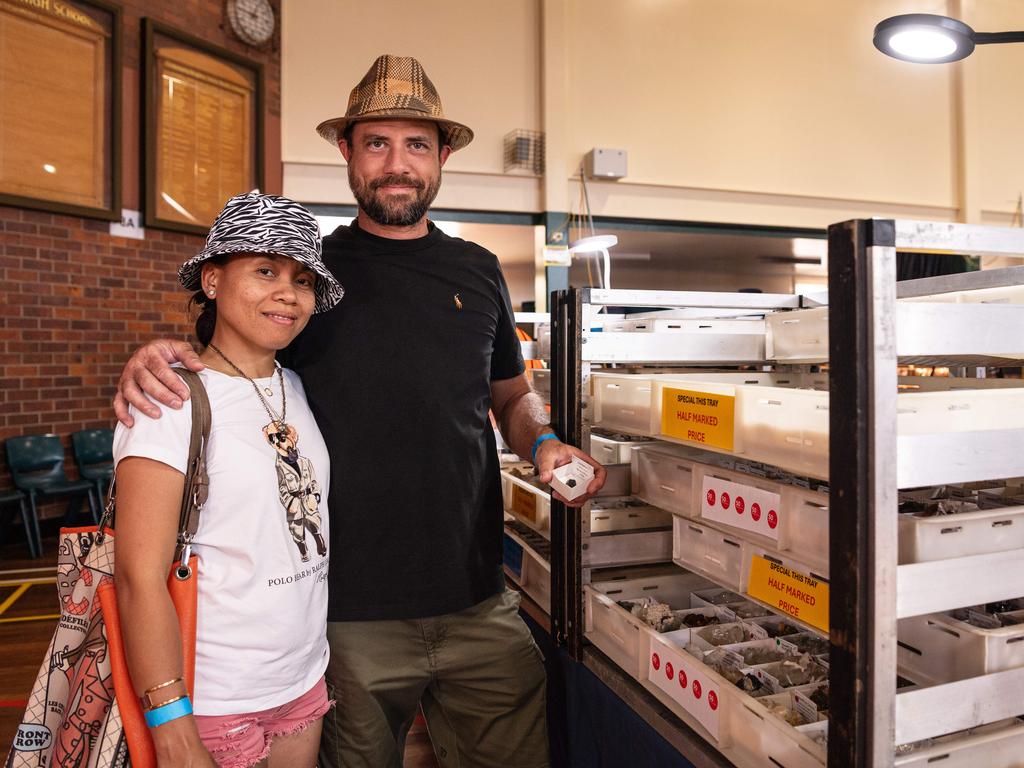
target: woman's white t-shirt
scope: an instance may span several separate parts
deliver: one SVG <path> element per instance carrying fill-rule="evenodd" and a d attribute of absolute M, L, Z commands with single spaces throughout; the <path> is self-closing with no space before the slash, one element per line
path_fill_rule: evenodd
<path fill-rule="evenodd" d="M 329 654 L 326 637 L 328 553 L 318 543 L 314 528 L 323 544 L 329 542 L 328 520 L 329 460 L 327 449 L 309 407 L 299 377 L 289 369 L 284 371 L 288 423 L 296 429 L 298 457 L 274 449 L 262 431 L 271 421 L 249 381 L 207 369 L 200 374 L 211 402 L 212 424 L 206 459 L 210 485 L 192 550 L 199 558 L 196 666 L 194 710 L 197 715 L 223 715 L 255 712 L 285 704 L 307 692 L 325 672 Z M 135 425 L 130 429 L 118 424 L 114 441 L 114 463 L 132 455 L 157 460 L 185 473 L 192 422 L 190 403 L 177 411 L 157 404 L 163 415 L 153 420 L 132 409 Z M 279 415 L 281 408 L 280 382 L 276 376 L 255 382 L 274 391 L 268 401 Z M 303 561 L 299 541 L 305 546 L 308 560 Z"/>

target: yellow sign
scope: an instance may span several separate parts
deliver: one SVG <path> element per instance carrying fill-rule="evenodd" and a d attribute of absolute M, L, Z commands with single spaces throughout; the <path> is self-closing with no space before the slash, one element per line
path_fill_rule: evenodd
<path fill-rule="evenodd" d="M 701 445 L 732 451 L 734 443 L 735 396 L 664 387 L 662 394 L 662 434 Z"/>
<path fill-rule="evenodd" d="M 511 511 L 520 517 L 536 523 L 537 513 L 537 496 L 529 491 L 518 485 L 514 485 L 512 491 Z"/>
<path fill-rule="evenodd" d="M 787 568 L 761 556 L 754 556 L 752 560 L 748 590 L 749 595 L 825 632 L 829 631 L 829 586 L 827 581 Z"/>

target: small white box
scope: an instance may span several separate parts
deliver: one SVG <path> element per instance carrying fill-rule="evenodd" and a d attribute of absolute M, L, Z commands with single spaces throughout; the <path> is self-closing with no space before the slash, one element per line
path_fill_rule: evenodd
<path fill-rule="evenodd" d="M 554 469 L 550 487 L 561 495 L 567 500 L 570 501 L 586 493 L 587 488 L 594 476 L 594 470 L 592 466 L 575 455 L 570 463 Z"/>
<path fill-rule="evenodd" d="M 622 149 L 594 148 L 585 155 L 585 168 L 588 178 L 596 178 L 615 179 L 624 178 L 627 174 L 627 152 Z"/>

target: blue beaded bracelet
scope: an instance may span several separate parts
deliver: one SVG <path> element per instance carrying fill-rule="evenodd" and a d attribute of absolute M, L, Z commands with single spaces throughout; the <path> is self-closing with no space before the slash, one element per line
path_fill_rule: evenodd
<path fill-rule="evenodd" d="M 150 710 L 144 713 L 145 719 L 148 727 L 154 728 L 176 719 L 192 714 L 193 710 L 189 697 L 186 695 L 181 698 Z"/>
<path fill-rule="evenodd" d="M 538 437 L 533 445 L 531 455 L 532 463 L 536 466 L 536 454 L 541 443 L 547 440 L 557 440 L 559 439 L 557 435 L 550 433 L 545 433 Z"/>

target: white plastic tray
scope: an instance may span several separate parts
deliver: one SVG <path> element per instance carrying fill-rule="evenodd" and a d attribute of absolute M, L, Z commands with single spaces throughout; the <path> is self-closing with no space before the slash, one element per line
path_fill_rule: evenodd
<path fill-rule="evenodd" d="M 673 521 L 673 536 L 672 559 L 679 565 L 706 576 L 718 584 L 737 592 L 742 592 L 745 561 L 745 551 L 742 539 L 685 518 L 675 517 Z"/>
<path fill-rule="evenodd" d="M 616 603 L 621 600 L 632 600 L 649 597 L 679 609 L 688 608 L 692 591 L 708 587 L 710 582 L 700 576 L 675 569 L 669 572 L 650 569 L 629 569 L 616 579 L 599 581 L 584 586 L 584 635 L 635 679 L 641 680 L 640 634 L 645 625 Z"/>
<path fill-rule="evenodd" d="M 810 565 L 823 569 L 828 565 L 829 532 L 828 494 L 823 491 L 813 490 L 728 469 L 698 464 L 695 469 L 693 506 L 705 522 L 736 529 L 745 537 L 793 556 Z"/>
<path fill-rule="evenodd" d="M 670 709 L 681 709 L 694 718 L 702 726 L 713 741 L 724 745 L 730 743 L 727 711 L 743 695 L 738 689 L 679 647 L 659 635 L 649 632 L 642 632 L 640 644 L 644 659 L 642 681 L 646 688 L 653 687 L 666 695 L 671 703 Z"/>
<path fill-rule="evenodd" d="M 1018 719 L 973 729 L 969 734 L 957 734 L 936 739 L 934 744 L 897 757 L 894 765 L 900 768 L 1019 768 L 1024 750 L 1024 722 Z"/>
<path fill-rule="evenodd" d="M 633 451 L 632 460 L 632 483 L 635 496 L 653 505 L 680 516 L 694 518 L 700 515 L 693 505 L 694 496 L 693 485 L 696 463 L 692 460 L 673 455 L 669 450 L 661 449 L 657 445 L 640 447 Z"/>
<path fill-rule="evenodd" d="M 1019 549 L 1024 549 L 1024 505 L 944 515 L 921 517 L 911 514 L 900 514 L 899 519 L 899 564 L 923 562 Z"/>
<path fill-rule="evenodd" d="M 582 554 L 583 566 L 587 568 L 599 568 L 624 566 L 642 564 L 665 563 L 672 559 L 672 529 L 593 533 Z"/>
<path fill-rule="evenodd" d="M 973 302 L 938 302 L 922 297 L 912 302 L 898 301 L 893 321 L 897 332 L 897 351 L 902 359 L 909 360 L 923 357 L 980 353 L 981 357 L 1004 358 L 1010 361 L 1022 358 L 1020 337 L 1005 333 L 1006 329 L 1018 327 L 1024 323 L 1024 306 L 1005 295 L 1003 301 Z M 828 360 L 828 306 L 786 312 L 776 312 L 766 317 L 766 336 L 765 355 L 769 359 L 791 362 L 812 362 Z M 1006 305 L 987 307 L 949 306 L 950 303 L 981 303 Z M 1017 285 L 1018 296 L 1022 289 Z"/>
<path fill-rule="evenodd" d="M 507 472 L 502 472 L 502 487 L 504 498 L 504 508 L 506 512 L 546 537 L 550 537 L 550 511 L 551 499 L 550 494 L 534 486 L 530 483 L 520 478 L 512 476 Z"/>
<path fill-rule="evenodd" d="M 671 528 L 671 514 L 659 508 L 647 505 L 638 505 L 634 499 L 629 498 L 620 500 L 608 499 L 596 499 L 591 504 L 589 519 L 589 529 L 591 534 L 613 531 L 623 531 L 643 529 L 663 529 L 667 530 Z"/>
<path fill-rule="evenodd" d="M 590 455 L 603 465 L 624 464 L 630 464 L 634 449 L 649 442 L 643 438 L 631 437 L 627 439 L 616 439 L 608 436 L 591 433 L 590 438 L 591 443 L 590 450 Z"/>
<path fill-rule="evenodd" d="M 661 431 L 661 389 L 665 386 L 684 388 L 702 383 L 733 385 L 827 386 L 827 378 L 820 375 L 798 374 L 780 374 L 760 372 L 708 372 L 694 373 L 630 374 L 596 372 L 591 375 L 594 425 L 609 430 L 656 437 Z"/>
<path fill-rule="evenodd" d="M 717 451 L 718 447 L 665 434 L 662 429 L 662 396 L 665 387 L 736 396 L 732 453 L 802 475 L 827 479 L 829 465 L 829 397 L 825 377 L 808 375 L 783 376 L 776 374 L 635 375 L 593 374 L 595 425 Z M 901 488 L 929 484 L 937 469 L 953 473 L 944 480 L 950 482 L 981 479 L 984 467 L 974 446 L 982 439 L 990 442 L 998 433 L 1009 437 L 1024 429 L 1024 387 L 983 387 L 971 390 L 901 392 L 897 397 L 898 448 L 901 454 L 899 481 Z M 938 464 L 922 464 L 916 455 L 922 439 L 944 441 Z M 1017 466 L 1012 459 L 1004 459 L 1009 467 L 1000 466 L 997 477 L 1016 473 Z"/>
<path fill-rule="evenodd" d="M 504 534 L 522 547 L 522 560 L 521 569 L 517 579 L 513 573 L 513 578 L 530 598 L 535 602 L 547 613 L 551 614 L 551 576 L 549 563 L 532 550 L 528 544 L 514 532 L 506 528 Z"/>
<path fill-rule="evenodd" d="M 923 682 L 942 683 L 965 679 L 1024 666 L 1024 624 L 988 629 L 977 627 L 943 613 L 899 620 L 897 631 L 898 637 L 897 658 L 899 666 L 907 671 L 911 677 L 918 676 Z"/>
<path fill-rule="evenodd" d="M 806 732 L 811 726 L 796 728 L 770 713 L 754 698 L 740 695 L 728 711 L 729 721 L 728 730 L 732 737 L 732 748 L 748 758 L 767 766 L 783 766 L 787 768 L 821 768 L 826 762 L 826 749 L 811 739 Z"/>
<path fill-rule="evenodd" d="M 660 319 L 628 320 L 605 325 L 602 332 L 588 334 L 583 352 L 585 359 L 593 361 L 614 361 L 641 360 L 655 362 L 698 362 L 724 364 L 736 361 L 760 361 L 765 359 L 765 328 L 763 320 L 759 319 L 729 320 Z"/>

